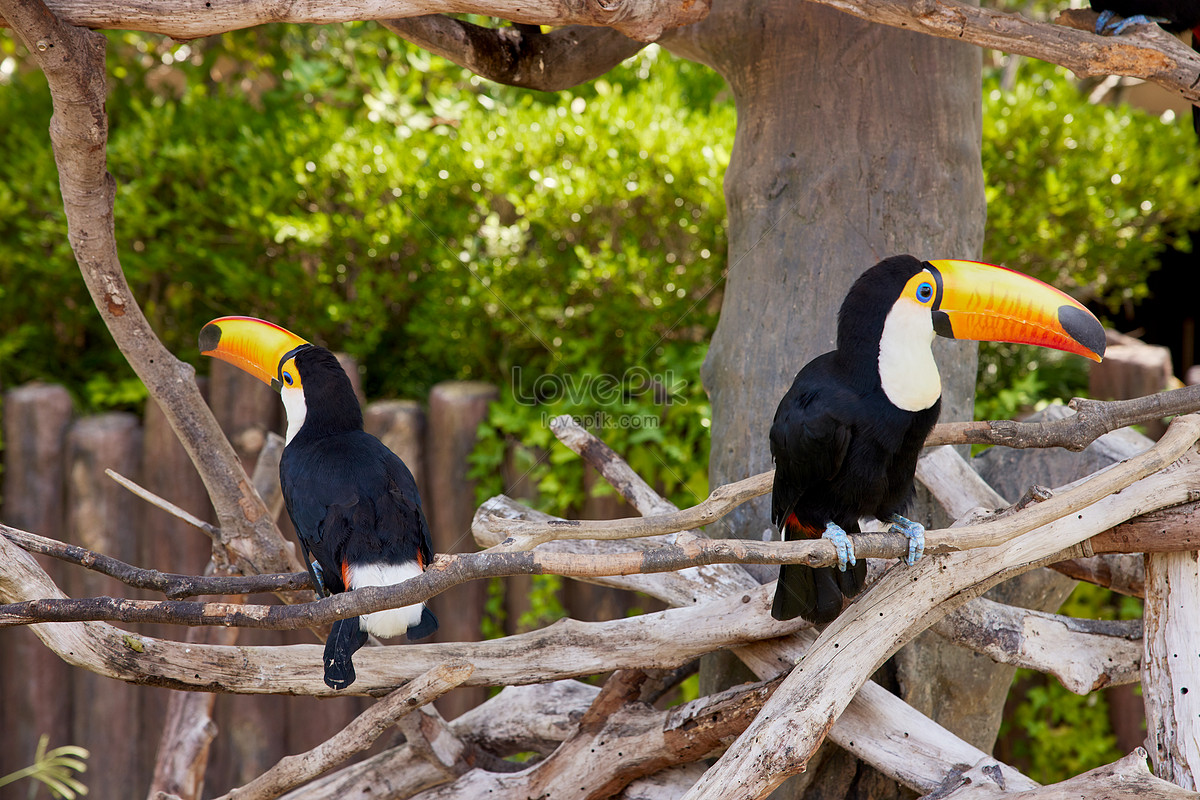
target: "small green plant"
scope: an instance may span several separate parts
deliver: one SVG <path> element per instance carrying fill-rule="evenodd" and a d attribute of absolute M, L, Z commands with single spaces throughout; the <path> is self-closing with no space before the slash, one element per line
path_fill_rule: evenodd
<path fill-rule="evenodd" d="M 44 734 L 40 739 L 35 753 L 34 764 L 5 776 L 0 776 L 0 788 L 27 779 L 43 782 L 53 797 L 71 800 L 88 793 L 88 789 L 74 774 L 86 772 L 86 760 L 90 754 L 86 749 L 72 745 L 63 746 L 47 751 L 49 736 Z"/>

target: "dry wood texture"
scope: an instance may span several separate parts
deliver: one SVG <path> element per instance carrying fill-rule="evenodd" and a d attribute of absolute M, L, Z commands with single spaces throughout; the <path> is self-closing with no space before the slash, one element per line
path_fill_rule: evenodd
<path fill-rule="evenodd" d="M 763 797 L 788 776 L 801 771 L 847 703 L 878 665 L 902 644 L 956 606 L 1001 581 L 1009 570 L 1038 562 L 1148 507 L 1171 505 L 1191 500 L 1189 484 L 1200 478 L 1200 458 L 1192 453 L 1173 465 L 1168 457 L 1159 466 L 1160 472 L 1115 495 L 1108 495 L 1084 511 L 1052 522 L 997 547 L 930 558 L 907 570 L 892 569 L 855 604 L 852 610 L 830 624 L 746 732 L 687 795 L 688 800 L 719 797 L 733 799 Z M 1157 447 L 1170 454 L 1190 449 L 1200 434 L 1200 419 L 1192 416 L 1177 418 Z"/>
<path fill-rule="evenodd" d="M 1156 553 L 1146 555 L 1145 654 L 1142 679 L 1147 719 L 1147 741 L 1157 776 L 1194 791 L 1200 784 L 1200 644 L 1195 634 L 1197 612 L 1200 608 L 1200 552 Z"/>

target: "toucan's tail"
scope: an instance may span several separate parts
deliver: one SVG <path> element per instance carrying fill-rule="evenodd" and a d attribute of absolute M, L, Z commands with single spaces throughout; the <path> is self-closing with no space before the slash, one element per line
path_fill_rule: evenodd
<path fill-rule="evenodd" d="M 438 628 L 439 623 L 434 614 L 426 607 L 422 605 L 420 619 L 417 624 L 408 628 L 406 633 L 407 639 L 411 641 L 421 639 L 433 634 Z"/>
<path fill-rule="evenodd" d="M 331 688 L 338 690 L 346 688 L 355 681 L 356 676 L 352 660 L 352 655 L 367 642 L 368 634 L 362 629 L 360 616 L 335 621 L 326 643 L 324 654 L 324 682 Z"/>
<path fill-rule="evenodd" d="M 803 564 L 785 564 L 781 566 L 771 614 L 775 619 L 783 621 L 800 616 L 813 624 L 825 624 L 834 620 L 841 612 L 843 605 L 843 597 L 853 597 L 861 591 L 866 582 L 866 560 L 861 558 L 844 572 L 834 566 L 814 568 Z"/>

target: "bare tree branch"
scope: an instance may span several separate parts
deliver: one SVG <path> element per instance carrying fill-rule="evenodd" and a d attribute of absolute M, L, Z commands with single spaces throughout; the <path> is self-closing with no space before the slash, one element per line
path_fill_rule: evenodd
<path fill-rule="evenodd" d="M 603 673 L 619 668 L 674 668 L 710 651 L 786 634 L 807 626 L 802 620 L 778 622 L 769 615 L 770 587 L 765 586 L 748 595 L 736 595 L 702 604 L 600 623 L 562 620 L 542 630 L 484 642 L 366 648 L 354 656 L 358 678 L 353 688 L 359 694 L 376 694 L 390 690 L 437 664 L 452 658 L 465 658 L 477 667 L 469 685 L 494 685 L 536 682 Z M 188 690 L 334 695 L 321 679 L 322 648 L 317 644 L 285 647 L 209 646 L 144 637 L 100 623 L 68 623 L 32 626 L 34 631 L 52 650 L 71 663 L 120 680 Z M 0 599 L 11 597 L 13 591 L 36 591 L 48 596 L 62 596 L 49 578 L 28 555 L 0 539 Z M 540 653 L 537 660 L 529 659 L 530 652 Z"/>
<path fill-rule="evenodd" d="M 1003 420 L 944 423 L 937 425 L 926 442 L 926 446 L 950 444 L 990 444 L 1016 448 L 1062 447 L 1072 451 L 1079 451 L 1104 434 L 1121 428 L 1200 410 L 1200 386 L 1189 386 L 1129 400 L 1109 401 L 1074 398 L 1068 405 L 1077 413 L 1058 420 L 1030 423 Z M 1200 70 L 1200 55 L 1196 66 Z"/>
<path fill-rule="evenodd" d="M 571 680 L 525 686 L 508 686 L 485 702 L 447 723 L 425 706 L 420 724 L 404 727 L 405 744 L 334 772 L 286 796 L 288 800 L 340 800 L 348 796 L 408 798 L 422 790 L 451 781 L 480 765 L 487 759 L 531 752 L 547 755 L 578 731 L 578 723 L 599 692 L 599 687 Z M 502 762 L 511 768 L 513 762 Z"/>
<path fill-rule="evenodd" d="M 127 29 L 163 34 L 183 41 L 269 23 L 333 24 L 369 20 L 385 20 L 441 13 L 479 14 L 534 25 L 564 26 L 578 24 L 613 28 L 637 40 L 654 41 L 667 29 L 704 19 L 709 9 L 708 1 L 682 2 L 675 0 L 544 0 L 532 4 L 509 0 L 485 4 L 471 0 L 357 0 L 353 2 L 328 2 L 309 0 L 281 5 L 264 0 L 227 4 L 195 0 L 182 0 L 167 7 L 152 0 L 135 0 L 125 3 L 72 0 L 51 0 L 48 7 L 64 22 L 86 28 L 103 29 Z M 4 21 L 17 27 L 13 16 L 4 11 Z"/>
<path fill-rule="evenodd" d="M 1200 795 L 1153 776 L 1146 765 L 1147 752 L 1139 746 L 1117 762 L 1091 770 L 1057 784 L 1015 792 L 986 765 L 978 765 L 973 769 L 953 775 L 944 787 L 926 796 L 926 800 L 1026 800 L 1078 800 L 1082 798 L 1104 798 L 1108 800 L 1196 800 Z"/>
<path fill-rule="evenodd" d="M 484 577 L 548 573 L 577 577 L 670 571 L 716 563 L 805 563 L 815 566 L 833 564 L 834 550 L 828 541 L 760 542 L 745 540 L 709 540 L 697 537 L 682 543 L 633 552 L 595 556 L 537 551 L 502 552 L 494 548 L 483 553 L 439 556 L 426 572 L 403 584 L 387 587 L 372 587 L 294 606 L 253 606 L 175 601 L 161 602 L 107 598 L 26 600 L 0 607 L 0 626 L 31 622 L 101 620 L 289 629 L 329 623 L 336 619 L 423 601 L 459 583 Z M 975 525 L 928 532 L 926 551 L 932 555 L 995 545 L 1082 510 L 1171 463 L 1191 445 L 1178 437 L 1164 438 L 1156 447 L 1038 504 Z M 764 483 L 764 475 L 714 490 L 710 498 L 692 509 L 634 520 L 525 522 L 504 520 L 506 529 L 535 527 L 534 542 L 552 536 L 567 538 L 613 538 L 676 531 L 713 516 L 706 508 L 723 503 L 723 512 L 754 493 L 739 487 Z M 253 582 L 168 576 L 152 571 L 140 571 L 111 559 L 59 544 L 56 549 L 79 563 L 98 563 L 136 585 L 191 594 L 203 591 L 245 591 L 258 586 Z M 903 537 L 889 532 L 856 534 L 856 549 L 861 557 L 899 557 L 906 547 Z M 0 526 L 8 537 L 24 538 L 43 552 L 55 552 L 54 542 Z M 1167 549 L 1163 542 L 1135 543 L 1125 533 L 1116 541 L 1136 549 Z M 1175 528 L 1183 549 L 1191 549 L 1195 538 L 1188 527 Z M 278 577 L 286 588 L 297 588 L 299 573 Z M 1093 555 L 1085 543 L 1083 555 Z"/>
<path fill-rule="evenodd" d="M 778 684 L 778 680 L 740 686 L 660 712 L 636 701 L 641 675 L 619 671 L 608 680 L 582 718 L 575 733 L 543 761 L 519 773 L 503 774 L 473 770 L 452 783 L 415 796 L 424 800 L 490 797 L 549 797 L 579 800 L 598 800 L 611 797 L 636 778 L 675 764 L 692 762 L 720 752 L 728 740 L 749 723 Z"/>
<path fill-rule="evenodd" d="M 677 511 L 677 506 L 662 497 L 609 446 L 577 423 L 571 415 L 561 415 L 550 420 L 550 428 L 558 440 L 578 455 L 589 465 L 598 471 L 613 488 L 635 509 L 643 516 L 661 515 Z"/>
<path fill-rule="evenodd" d="M 192 576 L 139 568 L 114 558 L 75 545 L 71 545 L 14 528 L 0 522 L 0 534 L 26 551 L 48 556 L 107 575 L 131 587 L 158 591 L 170 598 L 182 598 L 208 594 L 243 594 L 291 591 L 311 589 L 311 579 L 307 572 L 279 573 L 244 576 L 215 575 L 211 576 Z"/>
<path fill-rule="evenodd" d="M 1189 502 L 1168 511 L 1164 509 L 1152 511 L 1125 522 L 1097 537 L 1091 545 L 1095 553 L 1154 552 L 1176 552 L 1186 550 L 1200 550 L 1200 502 Z M 1126 549 L 1125 545 L 1133 541 L 1141 542 L 1141 547 L 1137 550 Z"/>
<path fill-rule="evenodd" d="M 222 796 L 218 800 L 270 800 L 310 780 L 354 755 L 370 747 L 380 735 L 404 716 L 429 703 L 464 682 L 473 673 L 473 667 L 465 661 L 453 661 L 437 666 L 381 699 L 340 731 L 315 748 L 301 754 L 287 756 L 249 783 Z"/>
<path fill-rule="evenodd" d="M 219 529 L 172 503 L 151 492 L 130 479 L 111 469 L 106 469 L 104 473 L 130 492 L 154 506 L 180 519 L 205 533 L 215 541 L 219 543 Z"/>
<path fill-rule="evenodd" d="M 1135 597 L 1144 597 L 1145 586 L 1144 571 L 1144 558 L 1141 553 L 1134 554 L 1112 554 L 1078 558 L 1051 564 L 1050 568 L 1076 580 L 1092 583 L 1125 595 Z M 1094 551 L 1096 541 L 1106 537 L 1107 532 L 1091 539 L 1089 543 Z"/>
<path fill-rule="evenodd" d="M 1035 670 L 1055 676 L 1070 691 L 1082 695 L 1106 686 L 1133 683 L 1140 680 L 1142 653 L 1142 628 L 1140 620 L 1118 621 L 1079 619 L 1009 606 L 983 598 L 977 598 L 933 624 L 931 630 L 948 639 L 1000 662 Z"/>
<path fill-rule="evenodd" d="M 380 21 L 382 25 L 407 40 L 497 83 L 550 92 L 560 91 L 599 77 L 644 47 L 645 43 L 634 40 L 611 28 L 571 25 L 543 33 L 539 27 L 527 25 L 492 28 L 449 16 L 435 14 Z"/>
<path fill-rule="evenodd" d="M 763 797 L 789 776 L 802 770 L 846 705 L 873 672 L 896 649 L 950 611 L 1016 572 L 1050 559 L 1058 560 L 1060 552 L 1119 521 L 1145 503 L 1157 507 L 1187 500 L 1191 484 L 1200 473 L 1200 458 L 1192 453 L 1167 469 L 1097 503 L 1087 512 L 1051 523 L 1000 546 L 926 559 L 907 569 L 891 569 L 824 631 L 749 728 L 686 796 L 690 800 L 720 797 L 724 800 L 746 800 Z M 1171 440 L 1164 450 L 1189 449 L 1200 434 L 1200 417 L 1177 417 L 1156 448 Z M 1046 502 L 1015 516 L 1045 507 Z"/>
<path fill-rule="evenodd" d="M 287 796 L 287 800 L 339 800 L 348 796 L 371 797 L 376 796 L 409 797 L 424 789 L 454 780 L 474 768 L 485 753 L 494 758 L 530 752 L 546 755 L 577 732 L 579 721 L 599 692 L 599 687 L 569 679 L 545 684 L 506 687 L 496 695 L 448 723 L 436 718 L 422 721 L 415 731 L 405 729 L 406 742 L 360 763 L 347 766 Z"/>
<path fill-rule="evenodd" d="M 1159 84 L 1194 103 L 1200 101 L 1200 87 L 1196 80 L 1200 67 L 1200 57 L 1174 37 L 1155 26 L 1148 26 L 1135 32 L 1114 37 L 1094 35 L 1089 21 L 1086 30 L 1041 22 L 956 0 L 810 0 L 866 20 L 930 35 L 1035 58 L 1067 67 L 1080 77 L 1111 74 L 1143 78 Z"/>
<path fill-rule="evenodd" d="M 926 532 L 926 552 L 936 554 L 978 547 L 995 546 L 1046 523 L 1077 512 L 1106 496 L 1166 467 L 1180 456 L 1192 443 L 1176 439 L 1170 447 L 1158 446 L 1111 469 L 1093 476 L 1079 486 L 1006 517 L 963 528 Z M 508 537 L 499 545 L 490 549 L 493 553 L 526 550 L 553 539 L 621 539 L 665 534 L 711 524 L 741 503 L 770 491 L 774 471 L 716 488 L 705 501 L 686 510 L 649 517 L 623 520 L 520 522 L 498 519 L 485 520 Z M 860 534 L 855 537 L 855 549 L 871 557 L 878 553 L 867 549 L 882 543 L 875 537 L 889 534 Z"/>

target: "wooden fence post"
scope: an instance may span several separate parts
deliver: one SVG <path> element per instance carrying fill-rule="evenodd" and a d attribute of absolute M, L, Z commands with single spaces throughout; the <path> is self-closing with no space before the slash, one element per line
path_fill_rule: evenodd
<path fill-rule="evenodd" d="M 150 491 L 172 502 L 203 520 L 213 522 L 214 514 L 203 482 L 166 418 L 155 402 L 148 401 L 144 416 L 143 485 Z M 211 557 L 211 541 L 204 533 L 176 517 L 146 503 L 142 510 L 142 533 L 139 551 L 139 564 L 148 568 L 188 574 L 202 574 Z"/>
<path fill-rule="evenodd" d="M 1147 747 L 1158 776 L 1189 790 L 1198 789 L 1197 774 L 1200 770 L 1200 616 L 1200 552 L 1146 554 L 1145 575 L 1144 648 L 1142 683 L 1147 719 Z"/>
<path fill-rule="evenodd" d="M 72 418 L 72 401 L 66 389 L 59 385 L 33 384 L 7 391 L 4 402 L 4 449 L 3 518 L 10 525 L 49 537 L 62 538 L 64 528 L 64 459 L 66 432 Z M 70 744 L 71 693 L 69 689 L 70 668 L 25 628 L 0 631 L 0 675 L 16 677 L 0 684 L 0 776 L 31 765 L 39 737 L 46 733 L 51 747 Z M 57 583 L 62 581 L 63 566 L 51 558 L 37 559 Z"/>
<path fill-rule="evenodd" d="M 104 474 L 108 467 L 134 480 L 140 480 L 141 434 L 138 418 L 128 413 L 109 413 L 79 420 L 70 428 L 67 441 L 67 491 L 68 541 L 128 562 L 136 560 L 138 521 L 141 501 Z M 144 690 L 79 669 L 72 672 L 71 683 L 75 694 L 72 741 L 92 752 L 86 781 L 93 797 L 120 797 L 142 794 L 150 756 L 142 748 L 141 706 L 146 697 Z M 72 569 L 66 573 L 65 587 L 71 596 L 130 595 L 127 589 L 109 578 L 88 570 Z"/>
<path fill-rule="evenodd" d="M 435 552 L 446 553 L 475 550 L 470 528 L 475 509 L 474 482 L 467 479 L 468 466 L 467 459 L 477 440 L 477 428 L 486 416 L 488 406 L 498 395 L 497 387 L 481 382 L 447 381 L 434 386 L 430 394 L 426 455 L 428 493 L 424 503 L 430 525 Z M 485 581 L 474 581 L 451 589 L 433 600 L 430 606 L 441 622 L 436 641 L 479 641 L 487 587 Z M 481 687 L 459 688 L 440 699 L 436 705 L 449 720 L 482 703 L 486 696 Z"/>

